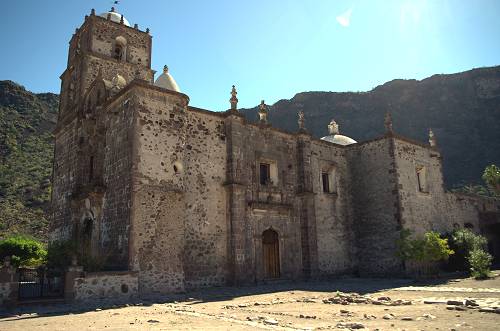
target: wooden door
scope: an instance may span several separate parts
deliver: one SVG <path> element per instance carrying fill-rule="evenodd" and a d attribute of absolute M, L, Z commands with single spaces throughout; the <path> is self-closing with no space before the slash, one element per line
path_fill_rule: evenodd
<path fill-rule="evenodd" d="M 280 278 L 280 270 L 279 247 L 279 241 L 278 234 L 274 231 L 270 229 L 264 231 L 262 237 L 263 254 L 264 276 L 266 278 Z"/>

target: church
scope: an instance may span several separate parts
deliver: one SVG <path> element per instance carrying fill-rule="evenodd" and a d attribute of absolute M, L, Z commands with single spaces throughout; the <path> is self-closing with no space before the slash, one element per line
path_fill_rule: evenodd
<path fill-rule="evenodd" d="M 70 39 L 67 67 L 61 76 L 60 106 L 55 136 L 50 241 L 72 240 L 76 243 L 81 257 L 85 257 L 103 270 L 133 272 L 137 280 L 139 293 L 169 293 L 207 286 L 253 284 L 277 279 L 298 280 L 344 275 L 402 275 L 409 269 L 394 255 L 401 229 L 409 229 L 418 235 L 430 230 L 443 232 L 458 227 L 479 228 L 480 205 L 474 200 L 444 191 L 441 154 L 431 130 L 428 144 L 410 140 L 393 132 L 390 114 L 385 117 L 386 134 L 368 141 L 358 142 L 341 134 L 336 122 L 327 123 L 330 135 L 318 140 L 308 133 L 303 113 L 297 114 L 297 132 L 285 132 L 272 127 L 267 118 L 269 107 L 262 101 L 259 107 L 259 123 L 248 122 L 238 110 L 237 88 L 228 89 L 229 109 L 222 113 L 189 106 L 189 95 L 183 94 L 166 66 L 157 78 L 151 66 L 152 39 L 149 29 L 142 31 L 113 9 L 98 16 L 93 9 Z"/>

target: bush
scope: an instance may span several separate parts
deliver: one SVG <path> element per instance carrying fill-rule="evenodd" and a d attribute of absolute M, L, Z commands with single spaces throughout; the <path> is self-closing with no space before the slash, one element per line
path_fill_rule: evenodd
<path fill-rule="evenodd" d="M 484 279 L 489 277 L 490 269 L 493 259 L 491 255 L 487 252 L 481 249 L 474 249 L 468 254 L 467 260 L 471 268 L 471 275 L 477 279 Z"/>
<path fill-rule="evenodd" d="M 435 262 L 448 259 L 448 257 L 455 252 L 449 248 L 448 239 L 441 238 L 439 233 L 431 231 L 424 234 L 424 238 L 411 239 L 411 230 L 401 230 L 401 237 L 397 244 L 398 248 L 397 255 L 405 261 L 428 262 Z"/>
<path fill-rule="evenodd" d="M 39 266 L 44 263 L 47 255 L 47 252 L 42 243 L 34 239 L 18 235 L 14 235 L 0 242 L 0 259 L 4 260 L 6 257 L 10 257 L 12 265 L 16 267 L 24 266 L 31 267 Z"/>
<path fill-rule="evenodd" d="M 480 235 L 474 233 L 468 229 L 459 229 L 454 231 L 449 235 L 451 248 L 457 253 L 449 259 L 449 263 L 450 271 L 460 270 L 465 271 L 470 269 L 470 264 L 468 260 L 471 251 L 476 250 L 481 250 L 486 251 L 487 245 L 487 239 Z"/>

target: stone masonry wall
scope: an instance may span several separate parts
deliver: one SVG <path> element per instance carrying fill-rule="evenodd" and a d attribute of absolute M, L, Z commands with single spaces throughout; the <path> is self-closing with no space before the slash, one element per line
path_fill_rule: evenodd
<path fill-rule="evenodd" d="M 433 230 L 444 232 L 452 228 L 452 224 L 448 223 L 446 208 L 446 199 L 443 185 L 441 157 L 438 151 L 433 149 L 413 144 L 399 139 L 395 139 L 395 156 L 401 206 L 401 220 L 404 228 L 409 229 L 417 235 L 421 235 L 427 231 Z M 416 168 L 425 167 L 425 178 L 422 179 L 422 184 L 426 186 L 424 192 L 420 192 L 417 179 L 417 172 Z"/>
<path fill-rule="evenodd" d="M 225 155 L 226 150 L 220 117 L 187 110 L 187 99 L 180 94 L 147 89 L 137 89 L 135 92 L 138 97 L 135 118 L 135 149 L 134 170 L 132 264 L 134 270 L 140 270 L 140 281 L 141 293 L 182 291 L 186 288 L 192 287 L 223 284 L 225 280 L 226 261 L 226 244 L 225 191 L 222 185 L 225 179 Z"/>
<path fill-rule="evenodd" d="M 91 51 L 108 56 L 112 56 L 114 44 L 117 37 L 123 37 L 126 41 L 126 61 L 130 63 L 142 65 L 148 67 L 150 66 L 150 59 L 151 37 L 150 35 L 141 31 L 123 25 L 115 22 L 109 21 L 103 18 L 97 16 L 92 18 L 91 42 Z"/>
<path fill-rule="evenodd" d="M 442 169 L 442 162 L 440 154 L 437 150 L 410 143 L 396 138 L 395 148 L 401 207 L 402 221 L 403 227 L 411 230 L 417 235 L 421 235 L 426 232 L 432 230 L 442 233 L 448 232 L 457 227 L 463 228 L 467 224 L 472 225 L 475 231 L 479 231 L 479 208 L 481 204 L 480 199 L 474 199 L 463 195 L 445 192 L 443 184 Z M 415 168 L 425 166 L 425 177 L 426 192 L 420 192 Z"/>
<path fill-rule="evenodd" d="M 227 252 L 226 191 L 223 185 L 226 179 L 226 145 L 223 118 L 214 114 L 188 110 L 185 129 L 186 135 L 186 141 L 184 157 L 185 169 L 184 185 L 186 189 L 185 202 L 186 214 L 184 226 L 184 268 L 187 288 L 225 284 L 227 267 Z"/>
<path fill-rule="evenodd" d="M 302 275 L 301 254 L 301 241 L 299 213 L 300 203 L 297 199 L 297 141 L 293 135 L 283 133 L 265 126 L 258 126 L 250 124 L 240 124 L 236 118 L 232 124 L 228 143 L 232 145 L 229 151 L 232 165 L 232 181 L 237 183 L 237 191 L 233 191 L 232 203 L 240 207 L 231 209 L 230 222 L 232 228 L 230 238 L 232 242 L 231 252 L 234 259 L 235 283 L 247 283 L 264 280 L 265 276 L 263 272 L 263 266 L 262 235 L 265 230 L 271 229 L 277 232 L 279 237 L 279 258 L 281 275 L 285 278 L 296 279 Z M 260 185 L 259 168 L 261 162 L 271 164 L 271 173 L 275 174 L 272 183 L 265 185 Z"/>
<path fill-rule="evenodd" d="M 313 185 L 316 213 L 318 259 L 319 273 L 328 275 L 351 272 L 355 266 L 355 241 L 351 205 L 350 174 L 344 148 L 335 145 L 327 142 L 313 141 L 312 146 L 312 159 L 311 163 L 313 178 Z M 321 172 L 327 172 L 334 177 L 330 193 L 323 192 Z"/>
<path fill-rule="evenodd" d="M 74 278 L 74 285 L 73 289 L 74 293 L 74 300 L 78 302 L 92 301 L 105 299 L 108 300 L 130 300 L 130 299 L 138 296 L 138 278 L 137 273 L 131 272 L 98 272 L 94 273 L 86 273 L 85 277 Z"/>
<path fill-rule="evenodd" d="M 131 193 L 132 143 L 134 124 L 134 110 L 131 105 L 133 96 L 126 94 L 119 98 L 107 108 L 105 146 L 103 168 L 103 179 L 106 192 L 102 201 L 102 214 L 99 223 L 99 252 L 104 253 L 107 260 L 107 266 L 116 269 L 127 269 L 129 264 L 128 253 L 128 246 L 130 226 L 130 205 Z"/>
<path fill-rule="evenodd" d="M 77 137 L 77 121 L 76 119 L 70 123 L 55 134 L 55 148 L 53 168 L 53 186 L 51 202 L 52 218 L 50 223 L 49 240 L 51 241 L 67 239 L 71 236 L 72 227 L 71 220 L 71 194 L 74 190 L 76 183 L 76 173 L 78 156 Z"/>
<path fill-rule="evenodd" d="M 356 231 L 357 261 L 358 268 L 361 274 L 391 274 L 402 271 L 402 265 L 395 255 L 396 249 L 396 241 L 399 237 L 400 221 L 397 180 L 395 171 L 394 150 L 394 144 L 391 136 L 380 139 L 350 146 L 346 151 L 347 159 L 351 169 L 352 201 L 354 212 L 354 230 Z"/>

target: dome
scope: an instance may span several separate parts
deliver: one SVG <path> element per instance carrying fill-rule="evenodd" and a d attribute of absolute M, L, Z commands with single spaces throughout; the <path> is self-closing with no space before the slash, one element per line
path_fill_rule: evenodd
<path fill-rule="evenodd" d="M 343 145 L 343 146 L 357 143 L 358 142 L 349 137 L 339 134 L 339 125 L 338 125 L 333 118 L 328 126 L 329 135 L 321 138 L 321 140 L 328 141 L 326 142 L 334 143 L 339 145 Z"/>
<path fill-rule="evenodd" d="M 323 137 L 320 139 L 326 141 L 340 145 L 348 145 L 357 143 L 358 142 L 349 137 L 343 135 L 337 134 L 335 135 L 331 135 Z"/>
<path fill-rule="evenodd" d="M 163 72 L 156 80 L 154 84 L 156 86 L 169 90 L 173 91 L 180 92 L 179 86 L 177 84 L 174 79 L 168 72 L 168 67 L 164 66 Z"/>
<path fill-rule="evenodd" d="M 114 11 L 114 8 L 112 8 L 111 11 L 99 14 L 100 17 L 107 18 L 108 14 L 110 14 L 111 15 L 110 20 L 117 23 L 120 23 L 122 15 Z M 127 19 L 126 20 L 124 16 L 123 20 L 123 24 L 130 27 L 130 25 Z"/>

